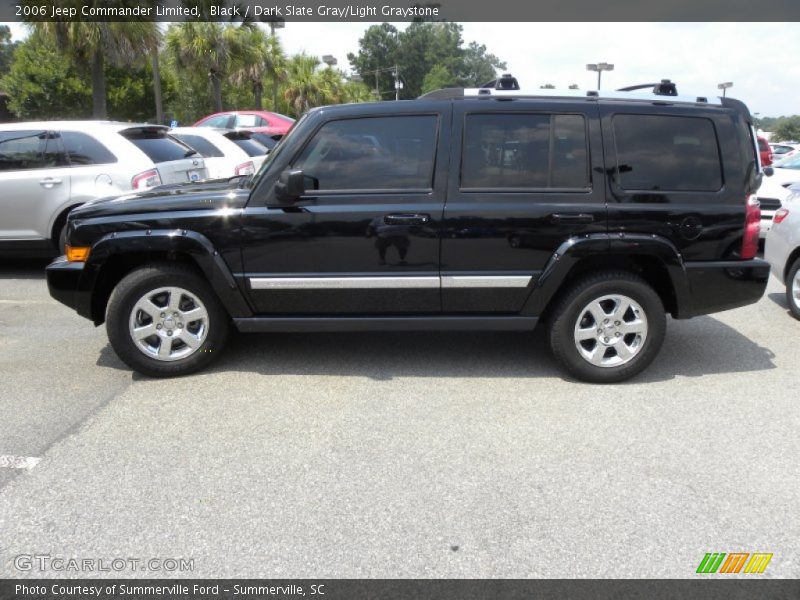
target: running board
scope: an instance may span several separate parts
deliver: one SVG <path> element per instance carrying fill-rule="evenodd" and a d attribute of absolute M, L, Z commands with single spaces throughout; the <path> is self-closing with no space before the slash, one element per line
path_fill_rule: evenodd
<path fill-rule="evenodd" d="M 535 328 L 538 318 L 517 316 L 430 316 L 414 317 L 275 317 L 233 318 L 234 323 L 240 332 L 342 332 L 365 331 L 456 331 L 462 330 L 479 331 L 529 331 Z"/>

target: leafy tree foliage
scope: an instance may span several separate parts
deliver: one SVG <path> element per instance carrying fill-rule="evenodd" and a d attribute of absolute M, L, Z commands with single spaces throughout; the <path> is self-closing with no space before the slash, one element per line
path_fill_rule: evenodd
<path fill-rule="evenodd" d="M 92 97 L 90 77 L 86 71 L 78 68 L 73 58 L 61 51 L 54 40 L 45 33 L 36 31 L 16 48 L 8 73 L 0 81 L 0 87 L 9 94 L 9 108 L 19 119 L 92 118 Z M 107 67 L 104 75 L 107 82 L 107 107 L 109 117 L 121 120 L 144 121 L 153 119 L 154 101 L 150 66 L 145 62 L 138 69 Z M 166 78 L 163 82 L 164 95 L 169 102 L 174 98 L 174 84 L 171 78 Z"/>
<path fill-rule="evenodd" d="M 800 141 L 800 116 L 795 115 L 788 117 L 780 117 L 776 122 L 773 129 L 773 141 Z"/>
<path fill-rule="evenodd" d="M 495 78 L 497 70 L 506 68 L 505 63 L 487 51 L 486 46 L 473 42 L 465 47 L 462 37 L 462 27 L 456 23 L 438 22 L 412 22 L 402 33 L 389 23 L 371 26 L 359 41 L 359 53 L 347 55 L 352 67 L 370 87 L 377 90 L 376 94 L 385 99 L 394 96 L 394 70 L 396 66 L 404 86 L 401 98 L 413 98 L 438 86 L 477 86 Z"/>

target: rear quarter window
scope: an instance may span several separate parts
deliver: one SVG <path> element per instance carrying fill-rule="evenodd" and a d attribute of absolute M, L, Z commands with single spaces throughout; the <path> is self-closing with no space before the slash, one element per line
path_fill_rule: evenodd
<path fill-rule="evenodd" d="M 614 137 L 616 146 L 618 177 L 620 187 L 627 190 L 666 191 L 695 191 L 710 192 L 720 190 L 723 182 L 719 148 L 715 128 L 711 120 L 702 117 L 620 114 L 613 117 Z"/>
<path fill-rule="evenodd" d="M 120 134 L 127 139 L 143 152 L 156 164 L 166 162 L 184 159 L 196 153 L 193 149 L 176 139 L 166 134 L 165 130 L 157 129 L 146 129 L 142 130 L 123 131 Z"/>
<path fill-rule="evenodd" d="M 90 135 L 80 132 L 63 131 L 60 134 L 64 148 L 71 166 L 79 166 L 117 163 L 117 157 L 102 144 Z"/>

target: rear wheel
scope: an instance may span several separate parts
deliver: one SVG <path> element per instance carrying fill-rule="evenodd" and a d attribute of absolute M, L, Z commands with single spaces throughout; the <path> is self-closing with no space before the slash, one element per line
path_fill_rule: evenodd
<path fill-rule="evenodd" d="M 789 271 L 786 283 L 786 292 L 787 302 L 791 312 L 795 318 L 800 319 L 800 257 L 795 260 Z"/>
<path fill-rule="evenodd" d="M 638 374 L 652 362 L 662 345 L 666 328 L 665 312 L 660 298 L 646 282 L 634 274 L 625 272 L 605 272 L 580 280 L 561 298 L 553 312 L 550 330 L 550 344 L 555 357 L 571 374 L 585 381 L 600 383 L 619 382 Z"/>
<path fill-rule="evenodd" d="M 228 319 L 216 296 L 204 280 L 187 267 L 166 263 L 145 266 L 130 273 L 116 286 L 109 300 L 106 322 L 108 336 L 115 353 L 130 367 L 144 374 L 156 377 L 183 375 L 199 370 L 215 359 L 224 345 L 228 332 Z"/>

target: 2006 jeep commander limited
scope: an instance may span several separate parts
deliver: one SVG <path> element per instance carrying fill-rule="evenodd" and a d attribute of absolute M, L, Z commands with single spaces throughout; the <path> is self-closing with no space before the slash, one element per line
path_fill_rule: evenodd
<path fill-rule="evenodd" d="M 760 220 L 754 193 L 762 176 L 751 116 L 745 105 L 735 99 L 684 98 L 666 81 L 645 92 L 621 92 L 605 98 L 596 92 L 544 96 L 525 93 L 509 75 L 484 88 L 439 90 L 415 100 L 317 108 L 302 116 L 254 178 L 162 187 L 147 192 L 92 202 L 73 211 L 68 219 L 67 254 L 46 268 L 50 294 L 99 326 L 104 320 L 113 350 L 133 369 L 152 376 L 182 375 L 199 369 L 219 355 L 231 325 L 244 332 L 469 329 L 532 330 L 539 321 L 546 322 L 554 355 L 575 377 L 592 382 L 619 382 L 641 371 L 655 358 L 665 336 L 665 313 L 683 319 L 757 302 L 765 290 L 769 267 L 756 257 Z"/>

